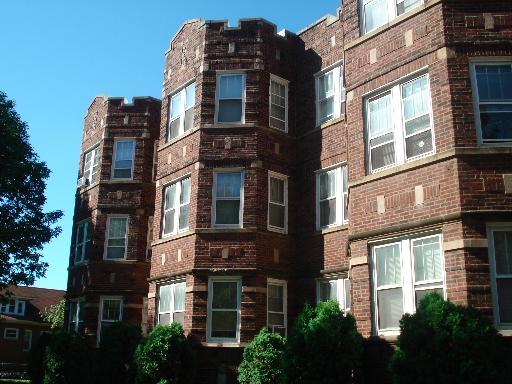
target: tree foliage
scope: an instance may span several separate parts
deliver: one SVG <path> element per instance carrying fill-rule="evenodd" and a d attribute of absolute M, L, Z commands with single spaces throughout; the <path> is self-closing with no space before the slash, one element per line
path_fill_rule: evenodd
<path fill-rule="evenodd" d="M 0 291 L 10 285 L 32 285 L 35 278 L 43 276 L 47 267 L 46 263 L 42 262 L 40 253 L 42 246 L 60 233 L 60 228 L 53 226 L 62 215 L 62 211 L 42 212 L 46 200 L 44 194 L 46 185 L 45 181 L 49 176 L 50 172 L 45 163 L 39 160 L 29 142 L 27 126 L 16 112 L 14 103 L 8 99 L 5 93 L 0 92 Z"/>
<path fill-rule="evenodd" d="M 362 338 L 356 328 L 354 317 L 349 313 L 345 315 L 340 309 L 338 303 L 334 301 L 321 302 L 315 309 L 307 304 L 299 315 L 289 338 L 285 353 L 284 366 L 287 383 L 292 384 L 335 384 L 352 383 L 352 373 L 358 369 L 361 361 L 362 348 Z"/>
<path fill-rule="evenodd" d="M 61 300 L 60 302 L 54 304 L 44 308 L 44 309 L 40 314 L 44 321 L 50 323 L 52 329 L 59 329 L 63 328 L 64 324 L 65 304 L 65 300 Z"/>
<path fill-rule="evenodd" d="M 490 321 L 474 308 L 457 305 L 444 300 L 438 294 L 429 294 L 422 300 L 416 313 L 412 315 L 404 315 L 400 323 L 401 333 L 397 342 L 397 349 L 391 359 L 390 365 L 394 384 L 451 384 L 456 383 L 475 384 L 488 383 L 503 384 L 512 382 L 511 371 L 509 361 L 511 352 L 507 346 Z"/>
<path fill-rule="evenodd" d="M 260 332 L 244 350 L 243 359 L 239 367 L 239 374 L 238 379 L 240 384 L 275 384 L 283 381 L 282 361 L 286 343 L 286 339 L 276 333 L 271 333 L 264 327 Z"/>

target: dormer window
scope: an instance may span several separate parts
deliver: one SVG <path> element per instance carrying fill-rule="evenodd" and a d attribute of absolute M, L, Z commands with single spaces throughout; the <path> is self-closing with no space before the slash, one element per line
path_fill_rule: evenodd
<path fill-rule="evenodd" d="M 0 304 L 0 313 L 3 314 L 16 315 L 23 316 L 25 313 L 25 300 L 15 299 L 11 299 L 7 302 L 2 304 Z"/>

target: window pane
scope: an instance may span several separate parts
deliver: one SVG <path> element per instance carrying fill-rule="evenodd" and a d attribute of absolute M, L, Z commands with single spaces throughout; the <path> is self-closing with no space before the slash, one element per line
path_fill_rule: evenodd
<path fill-rule="evenodd" d="M 349 279 L 344 279 L 345 289 L 345 309 L 347 309 L 351 307 L 351 283 Z"/>
<path fill-rule="evenodd" d="M 503 101 L 512 100 L 512 67 L 508 63 L 503 65 L 476 65 L 475 67 L 478 91 L 480 102 L 484 101 L 494 101 L 498 100 Z"/>
<path fill-rule="evenodd" d="M 431 115 L 427 114 L 422 116 L 416 117 L 411 120 L 405 122 L 405 128 L 407 137 L 408 136 L 414 134 L 415 132 L 419 132 L 429 128 L 430 126 L 430 116 Z"/>
<path fill-rule="evenodd" d="M 174 219 L 175 215 L 175 211 L 173 208 L 172 210 L 166 211 L 164 215 L 164 234 L 174 233 L 175 229 L 174 225 L 175 221 Z"/>
<path fill-rule="evenodd" d="M 179 223 L 179 228 L 180 230 L 184 229 L 188 227 L 189 219 L 189 206 L 188 204 L 186 205 L 181 206 L 180 210 Z"/>
<path fill-rule="evenodd" d="M 114 176 L 112 177 L 119 179 L 126 179 L 131 178 L 132 174 L 131 173 L 131 162 L 130 164 L 130 168 L 128 169 L 115 169 L 114 172 Z"/>
<path fill-rule="evenodd" d="M 285 109 L 285 105 L 281 106 L 273 104 L 271 106 L 271 116 L 276 118 L 284 122 L 286 116 Z"/>
<path fill-rule="evenodd" d="M 268 311 L 277 312 L 284 312 L 284 287 L 281 285 L 272 285 L 268 284 Z"/>
<path fill-rule="evenodd" d="M 181 92 L 179 92 L 179 93 L 173 96 L 171 100 L 171 119 L 173 119 L 180 115 L 182 113 L 181 110 Z"/>
<path fill-rule="evenodd" d="M 270 203 L 269 206 L 269 225 L 274 226 L 272 227 L 284 228 L 285 226 L 285 207 L 281 205 L 278 205 Z"/>
<path fill-rule="evenodd" d="M 432 132 L 429 130 L 408 138 L 406 140 L 406 152 L 407 158 L 410 158 L 431 152 L 433 150 L 432 137 Z"/>
<path fill-rule="evenodd" d="M 270 126 L 277 129 L 285 131 L 286 127 L 285 121 L 281 121 L 272 117 L 270 119 Z"/>
<path fill-rule="evenodd" d="M 512 104 L 506 105 L 480 105 L 480 115 L 483 140 L 512 140 Z"/>
<path fill-rule="evenodd" d="M 185 91 L 186 93 L 186 97 L 185 108 L 187 109 L 192 107 L 195 103 L 195 83 L 188 85 Z"/>
<path fill-rule="evenodd" d="M 377 291 L 378 300 L 379 320 L 379 329 L 399 328 L 399 321 L 403 314 L 403 306 L 402 289 L 400 288 Z"/>
<path fill-rule="evenodd" d="M 179 132 L 181 124 L 181 117 L 175 119 L 170 122 L 170 128 L 169 139 L 172 139 L 178 136 L 179 136 L 180 132 Z"/>
<path fill-rule="evenodd" d="M 102 320 L 119 321 L 120 317 L 121 305 L 121 301 L 119 300 L 104 300 L 103 303 Z"/>
<path fill-rule="evenodd" d="M 365 31 L 370 31 L 379 27 L 383 25 L 388 22 L 387 0 L 374 0 L 365 5 L 364 9 L 365 21 Z"/>
<path fill-rule="evenodd" d="M 512 323 L 512 279 L 497 279 L 497 286 L 499 307 L 500 323 Z"/>
<path fill-rule="evenodd" d="M 327 98 L 333 91 L 334 93 L 334 84 L 333 79 L 334 75 L 332 71 L 328 73 L 319 78 L 319 100 L 321 100 Z"/>
<path fill-rule="evenodd" d="M 394 142 L 392 142 L 387 144 L 371 149 L 371 163 L 373 171 L 374 170 L 378 169 L 395 164 L 395 157 Z"/>
<path fill-rule="evenodd" d="M 417 6 L 421 4 L 421 0 L 398 0 L 397 7 L 397 15 L 399 16 Z"/>
<path fill-rule="evenodd" d="M 237 312 L 233 311 L 215 311 L 211 313 L 212 318 L 211 323 L 212 327 L 211 336 L 215 338 L 236 338 L 237 324 Z"/>
<path fill-rule="evenodd" d="M 174 292 L 174 311 L 183 311 L 185 308 L 185 285 L 184 283 L 180 283 L 175 285 Z"/>
<path fill-rule="evenodd" d="M 183 312 L 175 312 L 173 315 L 173 322 L 176 322 L 182 325 L 183 327 L 184 321 L 184 317 L 185 313 Z"/>
<path fill-rule="evenodd" d="M 243 74 L 238 74 L 240 75 L 236 75 L 222 76 L 220 78 L 220 86 L 219 95 L 221 99 L 230 98 L 242 98 L 243 92 Z"/>
<path fill-rule="evenodd" d="M 273 202 L 277 203 L 284 204 L 284 189 L 285 181 L 280 179 L 272 178 L 271 176 L 270 181 L 270 201 Z"/>
<path fill-rule="evenodd" d="M 216 196 L 221 198 L 224 197 L 240 197 L 241 181 L 241 173 L 237 172 L 238 173 L 218 173 L 217 175 Z"/>
<path fill-rule="evenodd" d="M 240 200 L 216 200 L 216 224 L 240 224 Z"/>
<path fill-rule="evenodd" d="M 274 326 L 285 326 L 285 315 L 281 313 L 269 313 L 268 316 L 268 324 Z"/>
<path fill-rule="evenodd" d="M 493 231 L 496 266 L 496 271 L 497 275 L 505 275 L 512 274 L 512 232 L 504 231 Z"/>
<path fill-rule="evenodd" d="M 238 282 L 213 282 L 212 285 L 213 290 L 212 295 L 212 309 L 237 309 L 238 305 L 237 301 L 238 299 Z"/>
<path fill-rule="evenodd" d="M 429 116 L 430 112 L 428 79 L 427 76 L 423 76 L 423 77 L 402 85 L 402 98 L 404 118 L 406 125 L 410 121 L 426 115 Z M 428 119 L 427 121 L 428 125 L 430 124 Z"/>
<path fill-rule="evenodd" d="M 167 210 L 175 207 L 176 205 L 176 184 L 172 184 L 166 188 L 165 197 L 165 205 L 164 209 Z"/>
<path fill-rule="evenodd" d="M 336 223 L 336 198 L 320 202 L 320 226 L 322 227 L 330 225 Z"/>
<path fill-rule="evenodd" d="M 127 218 L 110 218 L 109 227 L 109 238 L 124 238 L 126 235 Z"/>
<path fill-rule="evenodd" d="M 170 313 L 166 313 L 164 314 L 159 314 L 158 320 L 159 324 L 164 325 L 169 325 L 170 323 L 171 316 Z"/>
<path fill-rule="evenodd" d="M 374 138 L 386 133 L 393 131 L 393 113 L 391 99 L 391 94 L 387 94 L 382 96 L 377 99 L 373 100 L 369 103 L 369 124 L 370 138 Z"/>
<path fill-rule="evenodd" d="M 185 120 L 184 131 L 187 131 L 193 128 L 194 120 L 194 109 L 192 108 L 190 109 L 188 109 L 185 113 Z"/>
<path fill-rule="evenodd" d="M 164 286 L 160 287 L 159 304 L 159 312 L 170 312 L 170 299 L 171 285 L 166 285 L 168 286 Z"/>
<path fill-rule="evenodd" d="M 121 259 L 125 257 L 125 248 L 123 247 L 108 247 L 107 250 L 107 256 L 105 256 L 109 259 Z"/>
<path fill-rule="evenodd" d="M 242 99 L 235 99 L 233 100 L 229 99 L 227 100 L 219 100 L 218 122 L 224 122 L 228 123 L 233 122 L 242 122 Z"/>
<path fill-rule="evenodd" d="M 400 244 L 394 244 L 388 246 L 376 248 L 375 251 L 375 256 L 377 267 L 377 287 L 392 285 L 402 285 L 401 271 Z"/>
<path fill-rule="evenodd" d="M 190 178 L 186 178 L 181 181 L 181 187 L 180 204 L 184 204 L 189 202 L 190 200 L 190 192 L 191 180 Z"/>
<path fill-rule="evenodd" d="M 319 301 L 325 301 L 330 300 L 331 296 L 331 286 L 329 282 L 327 281 L 321 281 L 323 282 L 319 282 L 318 286 L 319 292 L 318 297 L 319 295 Z"/>
<path fill-rule="evenodd" d="M 438 288 L 434 289 L 422 290 L 418 290 L 415 292 L 416 298 L 416 309 L 418 308 L 421 302 L 426 295 L 430 293 L 434 292 L 438 293 L 441 297 L 444 297 L 444 290 L 441 288 Z"/>
<path fill-rule="evenodd" d="M 134 142 L 132 141 L 120 141 L 116 142 L 116 168 L 118 168 L 117 163 L 121 161 L 129 161 L 131 165 L 131 163 L 133 156 L 133 146 Z"/>
<path fill-rule="evenodd" d="M 334 97 L 330 97 L 330 98 L 320 101 L 319 107 L 320 111 L 320 120 L 323 121 L 327 120 L 333 117 L 334 115 Z"/>
<path fill-rule="evenodd" d="M 332 170 L 327 172 L 322 173 L 319 177 L 320 181 L 320 201 L 336 195 L 336 170 Z"/>
<path fill-rule="evenodd" d="M 436 238 L 431 238 L 413 241 L 413 251 L 415 274 L 415 282 L 418 282 L 430 280 L 443 280 L 442 261 L 440 249 L 439 238 L 435 237 Z"/>

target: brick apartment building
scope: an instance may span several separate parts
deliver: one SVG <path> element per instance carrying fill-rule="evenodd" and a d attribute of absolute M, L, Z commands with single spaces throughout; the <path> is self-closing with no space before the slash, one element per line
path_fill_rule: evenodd
<path fill-rule="evenodd" d="M 222 21 L 193 20 L 185 23 L 172 40 L 166 55 L 160 119 L 160 103 L 153 99 L 136 99 L 132 107 L 117 99 L 96 98 L 86 117 L 80 171 L 82 183 L 97 170 L 96 178 L 78 190 L 68 292 L 70 324 L 95 339 L 100 335 L 99 327 L 108 321 L 125 320 L 142 324 L 144 329 L 176 320 L 199 339 L 209 360 L 201 369 L 202 383 L 231 376 L 243 348 L 264 325 L 285 335 L 305 300 L 311 303 L 332 298 L 355 316 L 359 330 L 366 337 L 379 336 L 392 340 L 398 333 L 398 322 L 404 312 L 412 313 L 424 293 L 435 290 L 456 303 L 474 305 L 493 318 L 499 330 L 512 336 L 512 32 L 512 1 L 406 0 L 346 0 L 335 16 L 327 15 L 299 33 L 277 32 L 274 24 L 262 19 L 242 19 L 235 28 Z M 115 144 L 133 136 L 137 147 L 131 164 L 134 176 L 116 180 L 117 162 Z M 146 238 L 152 238 L 150 254 Z"/>

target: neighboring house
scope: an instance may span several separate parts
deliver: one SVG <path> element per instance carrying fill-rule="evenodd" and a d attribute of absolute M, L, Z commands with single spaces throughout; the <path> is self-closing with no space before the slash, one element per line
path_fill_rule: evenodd
<path fill-rule="evenodd" d="M 46 308 L 63 300 L 65 295 L 65 291 L 59 290 L 41 288 L 20 286 L 16 287 L 8 287 L 8 290 L 12 295 L 6 303 L 0 305 L 0 370 L 26 365 L 28 361 L 29 352 L 32 346 L 38 341 L 39 337 L 42 333 L 51 331 L 50 324 L 42 320 L 40 313 Z"/>
<path fill-rule="evenodd" d="M 275 25 L 263 19 L 243 19 L 233 28 L 224 21 L 193 20 L 185 23 L 173 38 L 165 57 L 162 104 L 151 98 L 134 99 L 133 105 L 111 98 L 95 98 L 85 119 L 68 286 L 68 325 L 98 341 L 102 328 L 118 320 L 142 324 L 144 329 L 176 321 L 202 342 L 204 358 L 199 373 L 201 383 L 220 382 L 237 365 L 243 348 L 264 325 L 285 336 L 305 301 L 337 300 L 341 308 L 352 312 L 364 337 L 379 336 L 396 341 L 401 315 L 414 312 L 424 294 L 433 290 L 456 303 L 474 305 L 493 320 L 502 334 L 512 335 L 512 44 L 512 1 L 443 0 L 345 0 L 335 16 L 327 15 L 299 33 L 277 32 Z"/>

